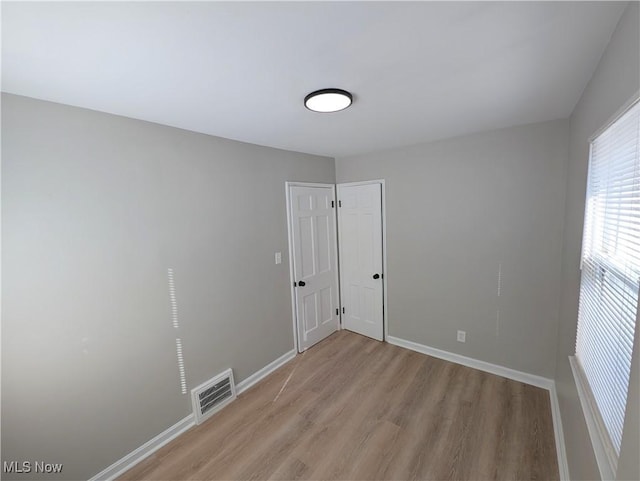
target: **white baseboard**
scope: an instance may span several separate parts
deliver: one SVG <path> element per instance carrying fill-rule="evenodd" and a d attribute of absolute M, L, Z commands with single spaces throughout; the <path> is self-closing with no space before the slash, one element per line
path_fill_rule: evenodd
<path fill-rule="evenodd" d="M 111 481 L 143 460 L 190 428 L 195 425 L 195 419 L 192 413 L 183 419 L 113 464 L 91 478 L 89 481 Z M 295 357 L 297 353 L 295 348 L 277 359 L 236 385 L 236 390 L 237 394 L 244 392 L 271 373 Z"/>
<path fill-rule="evenodd" d="M 449 352 L 392 336 L 387 336 L 386 342 L 434 357 L 503 377 L 513 380 L 545 389 L 549 391 L 556 449 L 558 460 L 560 479 L 564 481 L 569 481 L 569 475 L 563 431 L 557 395 L 554 380 L 523 372 Z"/>
<path fill-rule="evenodd" d="M 194 416 L 191 414 L 183 419 L 116 462 L 91 478 L 89 481 L 108 481 L 116 478 L 143 460 L 190 428 L 195 425 Z"/>
<path fill-rule="evenodd" d="M 565 442 L 558 398 L 555 383 L 555 381 L 549 392 L 550 397 L 556 449 L 558 461 L 559 472 L 561 481 L 569 481 L 570 479 Z"/>
<path fill-rule="evenodd" d="M 553 379 L 550 379 L 500 366 L 461 355 L 438 349 L 391 336 L 389 336 L 386 342 L 434 357 L 503 377 L 545 389 L 550 390 L 554 383 Z"/>
<path fill-rule="evenodd" d="M 247 378 L 237 384 L 236 389 L 237 394 L 241 394 L 250 388 L 277 369 L 291 360 L 296 356 L 297 352 L 294 348 L 292 350 L 286 353 Z"/>
<path fill-rule="evenodd" d="M 561 418 L 555 384 L 553 380 L 500 366 L 391 336 L 387 336 L 386 341 L 392 344 L 435 357 L 510 379 L 549 390 L 550 395 L 555 441 L 561 480 L 568 481 L 569 477 Z M 88 480 L 91 481 L 109 481 L 114 479 L 143 460 L 190 428 L 195 425 L 194 416 L 191 414 Z M 264 378 L 294 358 L 297 353 L 294 348 L 236 385 L 236 390 L 238 394 L 247 390 Z"/>

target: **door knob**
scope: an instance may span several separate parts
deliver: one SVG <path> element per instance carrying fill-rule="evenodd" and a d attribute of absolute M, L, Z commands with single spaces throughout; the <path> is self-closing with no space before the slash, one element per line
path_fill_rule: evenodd
<path fill-rule="evenodd" d="M 298 284 L 300 287 L 304 287 L 306 284 L 306 282 L 304 281 L 299 281 Z"/>
<path fill-rule="evenodd" d="M 377 273 L 373 275 L 373 279 L 376 279 L 380 278 L 380 275 Z"/>

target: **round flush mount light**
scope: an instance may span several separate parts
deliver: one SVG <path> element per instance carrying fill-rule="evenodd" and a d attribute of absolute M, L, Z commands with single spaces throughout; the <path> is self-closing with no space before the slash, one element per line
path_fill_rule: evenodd
<path fill-rule="evenodd" d="M 305 107 L 311 111 L 325 113 L 336 112 L 345 109 L 351 105 L 353 100 L 352 94 L 342 89 L 331 88 L 315 91 L 307 95 L 304 100 Z"/>

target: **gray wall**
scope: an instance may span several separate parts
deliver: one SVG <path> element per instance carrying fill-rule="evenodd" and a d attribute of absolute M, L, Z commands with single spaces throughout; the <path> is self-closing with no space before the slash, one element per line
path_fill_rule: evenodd
<path fill-rule="evenodd" d="M 284 185 L 287 180 L 335 182 L 334 159 L 260 147 L 82 109 L 15 96 L 2 95 L 2 448 L 3 460 L 63 462 L 65 466 L 60 479 L 87 479 L 192 412 L 188 395 L 181 395 L 174 338 L 182 337 L 189 389 L 232 366 L 238 382 L 293 348 Z M 172 328 L 166 269 L 174 268 L 180 328 Z M 275 251 L 283 252 L 283 264 L 274 265 Z"/>
<path fill-rule="evenodd" d="M 568 168 L 562 271 L 562 298 L 558 340 L 556 381 L 564 429 L 568 460 L 572 479 L 598 480 L 599 474 L 567 357 L 575 352 L 575 340 L 580 274 L 579 268 L 589 152 L 588 138 L 605 124 L 640 88 L 640 75 L 639 52 L 640 39 L 638 2 L 632 2 L 623 14 L 616 30 L 593 76 L 585 90 L 570 119 L 570 157 Z M 621 470 L 620 475 L 632 479 L 640 479 L 638 464 L 640 450 L 636 431 L 635 446 L 630 446 L 634 437 L 625 432 L 625 436 L 630 435 L 623 442 L 623 452 L 633 452 L 634 471 Z M 636 417 L 640 407 L 636 388 L 635 394 L 630 396 L 627 411 Z M 640 374 L 636 354 L 633 368 L 632 377 L 637 378 Z M 621 464 L 628 466 L 626 459 L 621 459 Z"/>
<path fill-rule="evenodd" d="M 568 157 L 568 121 L 560 120 L 501 130 L 362 156 L 336 159 L 336 174 L 339 182 L 384 178 L 386 183 L 389 334 L 393 336 L 522 371 L 552 378 L 554 374 L 559 294 L 566 161 Z M 467 331 L 466 344 L 455 342 L 458 328 Z M 498 297 L 498 274 L 500 270 L 501 288 Z"/>

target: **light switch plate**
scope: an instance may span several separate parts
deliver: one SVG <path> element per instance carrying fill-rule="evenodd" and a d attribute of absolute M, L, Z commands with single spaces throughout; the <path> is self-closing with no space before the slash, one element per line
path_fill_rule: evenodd
<path fill-rule="evenodd" d="M 275 255 L 275 264 L 281 264 L 282 260 L 282 256 L 281 252 L 276 252 Z"/>

